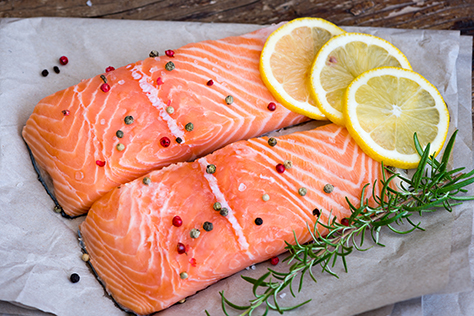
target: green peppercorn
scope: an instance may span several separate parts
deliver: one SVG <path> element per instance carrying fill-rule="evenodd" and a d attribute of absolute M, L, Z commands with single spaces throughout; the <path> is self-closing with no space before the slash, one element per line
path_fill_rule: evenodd
<path fill-rule="evenodd" d="M 148 177 L 144 177 L 142 181 L 144 183 L 142 184 L 149 185 L 151 183 L 151 179 Z"/>
<path fill-rule="evenodd" d="M 234 101 L 234 100 L 233 96 L 229 95 L 225 98 L 225 101 L 228 106 L 229 105 L 233 103 Z"/>
<path fill-rule="evenodd" d="M 61 213 L 63 210 L 61 206 L 57 205 L 54 207 L 54 212 L 59 213 Z"/>
<path fill-rule="evenodd" d="M 116 136 L 119 138 L 123 138 L 124 134 L 123 131 L 119 130 L 116 132 Z"/>
<path fill-rule="evenodd" d="M 174 108 L 172 106 L 168 106 L 166 109 L 166 112 L 169 114 L 173 114 L 174 112 Z"/>
<path fill-rule="evenodd" d="M 291 161 L 289 160 L 285 160 L 284 163 L 285 169 L 291 169 L 292 167 L 293 166 Z"/>
<path fill-rule="evenodd" d="M 125 145 L 121 143 L 119 143 L 116 145 L 116 149 L 119 151 L 123 151 L 125 149 Z"/>
<path fill-rule="evenodd" d="M 166 63 L 165 68 L 167 71 L 171 71 L 175 69 L 175 66 L 173 62 L 169 61 L 170 62 Z"/>
<path fill-rule="evenodd" d="M 211 222 L 207 222 L 207 220 L 203 225 L 203 229 L 206 231 L 212 231 L 213 227 L 213 224 Z"/>
<path fill-rule="evenodd" d="M 193 131 L 194 127 L 193 123 L 190 122 L 186 124 L 185 127 L 186 131 L 190 132 Z"/>
<path fill-rule="evenodd" d="M 331 184 L 326 184 L 323 189 L 325 193 L 329 193 L 328 194 L 332 192 L 334 190 L 334 186 Z"/>
<path fill-rule="evenodd" d="M 181 272 L 180 274 L 180 278 L 183 279 L 187 279 L 188 278 L 188 274 L 185 272 Z"/>
<path fill-rule="evenodd" d="M 155 50 L 153 50 L 149 53 L 149 57 L 159 57 L 159 52 Z"/>
<path fill-rule="evenodd" d="M 208 165 L 207 164 L 206 171 L 209 174 L 214 174 L 216 171 L 216 166 L 212 164 Z"/>
<path fill-rule="evenodd" d="M 298 189 L 298 194 L 301 196 L 305 196 L 307 193 L 307 189 L 303 187 L 302 187 Z"/>
<path fill-rule="evenodd" d="M 183 299 L 179 301 L 177 301 L 181 304 L 185 303 L 186 302 L 186 298 Z"/>
<path fill-rule="evenodd" d="M 222 209 L 222 206 L 220 202 L 215 202 L 213 205 L 214 210 L 219 211 Z"/>
<path fill-rule="evenodd" d="M 228 209 L 224 207 L 224 209 L 223 207 L 220 211 L 220 215 L 225 216 L 229 215 L 228 214 Z"/>
<path fill-rule="evenodd" d="M 267 201 L 269 201 L 270 197 L 268 194 L 263 194 L 262 196 L 262 200 L 266 202 Z"/>
<path fill-rule="evenodd" d="M 270 137 L 268 140 L 268 144 L 272 147 L 276 146 L 277 142 L 276 138 Z"/>
<path fill-rule="evenodd" d="M 190 233 L 191 238 L 195 238 L 194 239 L 199 237 L 200 233 L 200 230 L 198 229 L 193 228 Z"/>
<path fill-rule="evenodd" d="M 134 120 L 133 116 L 126 116 L 124 120 L 125 124 L 128 125 L 132 124 L 134 121 Z"/>

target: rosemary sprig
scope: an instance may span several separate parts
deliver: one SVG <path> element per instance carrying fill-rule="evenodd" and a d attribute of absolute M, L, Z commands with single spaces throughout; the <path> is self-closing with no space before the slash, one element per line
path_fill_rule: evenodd
<path fill-rule="evenodd" d="M 321 222 L 319 216 L 313 228 L 308 227 L 312 237 L 312 242 L 300 245 L 294 233 L 295 245 L 285 241 L 289 255 L 282 261 L 287 261 L 289 266 L 288 272 L 280 272 L 270 269 L 258 279 L 242 276 L 244 280 L 252 284 L 254 299 L 250 300 L 248 305 L 240 306 L 233 303 L 225 297 L 224 292 L 220 292 L 223 312 L 228 316 L 226 306 L 242 311 L 240 315 L 250 315 L 261 306 L 265 308 L 263 315 L 267 315 L 270 310 L 275 310 L 282 314 L 286 311 L 295 309 L 311 301 L 306 301 L 291 307 L 280 307 L 277 297 L 288 286 L 294 298 L 293 282 L 299 277 L 298 286 L 298 292 L 302 290 L 304 276 L 307 272 L 316 283 L 312 268 L 319 265 L 323 271 L 338 277 L 331 269 L 336 263 L 339 257 L 342 261 L 345 271 L 347 272 L 346 256 L 350 254 L 353 250 L 364 251 L 370 248 L 363 248 L 366 233 L 370 231 L 370 237 L 376 245 L 384 246 L 380 242 L 380 229 L 385 226 L 396 233 L 407 234 L 417 229 L 424 230 L 419 223 L 414 223 L 409 216 L 417 213 L 421 215 L 426 212 L 432 212 L 442 208 L 450 212 L 454 206 L 468 200 L 473 200 L 474 196 L 457 196 L 468 191 L 464 188 L 474 182 L 474 170 L 462 174 L 463 168 L 447 171 L 447 165 L 452 152 L 457 130 L 447 143 L 444 153 L 440 161 L 436 160 L 433 155 L 429 155 L 430 143 L 423 150 L 416 135 L 413 136 L 416 149 L 421 158 L 419 165 L 411 179 L 405 177 L 382 164 L 382 169 L 387 171 L 388 175 L 383 171 L 384 177 L 380 180 L 382 187 L 380 195 L 376 195 L 373 188 L 371 195 L 377 206 L 371 208 L 368 198 L 364 199 L 366 189 L 368 184 L 363 188 L 359 207 L 355 206 L 346 198 L 351 215 L 344 224 L 338 223 L 335 216 L 330 216 L 327 223 Z M 412 227 L 407 230 L 400 230 L 393 226 L 408 223 Z M 328 233 L 323 237 L 318 229 L 318 225 L 326 229 Z M 393 189 L 392 183 L 396 179 L 400 180 L 397 190 Z M 265 290 L 257 292 L 260 287 Z"/>

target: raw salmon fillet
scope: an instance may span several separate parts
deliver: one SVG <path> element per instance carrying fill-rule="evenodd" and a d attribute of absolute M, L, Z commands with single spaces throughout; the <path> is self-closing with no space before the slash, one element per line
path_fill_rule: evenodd
<path fill-rule="evenodd" d="M 113 188 L 154 170 L 175 162 L 188 161 L 204 155 L 235 141 L 255 137 L 276 129 L 292 125 L 309 119 L 291 112 L 276 102 L 261 80 L 258 67 L 260 53 L 266 39 L 276 26 L 240 36 L 191 44 L 175 50 L 174 57 L 165 56 L 146 59 L 103 74 L 110 88 L 109 92 L 102 92 L 101 85 L 105 82 L 99 75 L 42 99 L 36 106 L 23 131 L 23 136 L 39 166 L 49 174 L 53 180 L 54 194 L 67 215 L 76 216 L 86 213 L 93 202 Z M 277 109 L 272 112 L 266 108 L 271 101 L 277 103 Z M 162 146 L 160 140 L 166 136 L 170 142 L 169 148 Z M 127 125 L 124 121 L 127 116 L 133 116 L 133 123 Z M 166 70 L 167 62 L 173 62 L 175 70 Z M 233 103 L 226 104 L 226 96 L 233 96 Z M 192 132 L 185 129 L 188 122 L 193 124 Z M 123 131 L 123 139 L 116 136 L 117 130 Z M 117 149 L 118 143 L 124 145 L 122 152 Z M 170 106 L 174 108 L 173 114 L 165 110 Z M 206 85 L 209 80 L 213 80 L 213 85 Z"/>
<path fill-rule="evenodd" d="M 316 220 L 314 210 L 320 210 L 322 221 L 327 222 L 331 212 L 339 220 L 350 215 L 345 197 L 358 206 L 364 185 L 382 177 L 381 165 L 362 152 L 344 128 L 331 124 L 314 130 L 278 137 L 276 146 L 271 148 L 266 137 L 236 142 L 195 161 L 175 164 L 149 174 L 150 184 L 145 184 L 141 178 L 116 188 L 94 203 L 80 229 L 85 247 L 90 256 L 90 262 L 109 293 L 122 307 L 138 314 L 147 314 L 161 310 L 229 275 L 233 274 L 255 263 L 266 260 L 283 252 L 285 245 L 284 241 L 294 242 L 293 230 L 301 243 L 311 240 L 306 224 L 312 227 Z M 286 160 L 292 161 L 292 167 L 280 174 L 275 167 Z M 216 201 L 229 211 L 225 217 L 212 208 Z M 324 193 L 323 188 L 327 183 L 335 186 L 332 193 Z M 176 227 L 172 223 L 175 216 L 182 218 L 182 226 Z M 186 254 L 178 254 L 178 243 L 185 245 Z M 191 229 L 199 229 L 199 238 L 191 238 Z M 217 166 L 214 174 L 209 173 L 205 170 L 211 164 Z M 212 223 L 213 229 L 207 232 L 203 227 L 204 222 Z M 304 197 L 297 192 L 302 186 L 308 190 Z M 267 201 L 261 199 L 265 193 L 271 198 Z M 179 276 L 184 271 L 188 276 L 185 280 Z M 257 217 L 264 221 L 257 226 Z M 379 193 L 381 187 L 376 187 L 374 192 Z M 373 190 L 369 185 L 367 192 Z"/>

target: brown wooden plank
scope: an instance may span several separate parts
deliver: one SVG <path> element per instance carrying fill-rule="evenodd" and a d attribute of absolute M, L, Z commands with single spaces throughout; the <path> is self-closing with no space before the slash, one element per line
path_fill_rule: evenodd
<path fill-rule="evenodd" d="M 322 17 L 340 26 L 366 26 L 400 28 L 435 29 L 460 30 L 463 35 L 474 35 L 474 1 L 452 0 L 435 1 L 425 0 L 388 0 L 384 1 L 364 0 L 202 0 L 138 0 L 134 1 L 94 0 L 0 0 L 0 18 L 12 17 L 23 18 L 44 16 L 53 17 L 72 17 L 118 19 L 188 21 L 269 24 L 305 16 Z"/>

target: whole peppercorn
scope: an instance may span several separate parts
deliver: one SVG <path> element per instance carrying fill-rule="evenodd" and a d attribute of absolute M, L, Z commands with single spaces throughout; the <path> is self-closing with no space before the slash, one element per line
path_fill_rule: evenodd
<path fill-rule="evenodd" d="M 223 207 L 220 211 L 220 215 L 225 216 L 229 215 L 228 214 L 228 209 L 224 207 L 224 209 Z"/>
<path fill-rule="evenodd" d="M 60 72 L 60 71 L 59 67 L 55 66 L 54 65 L 53 69 L 55 73 L 59 74 Z"/>
<path fill-rule="evenodd" d="M 334 186 L 330 184 L 326 184 L 323 189 L 325 193 L 329 193 L 328 194 L 332 192 L 334 190 Z"/>
<path fill-rule="evenodd" d="M 283 164 L 277 164 L 276 167 L 275 166 L 277 172 L 280 173 L 284 173 L 286 168 L 285 167 Z"/>
<path fill-rule="evenodd" d="M 268 140 L 268 144 L 272 147 L 276 146 L 277 142 L 276 138 L 270 137 Z"/>
<path fill-rule="evenodd" d="M 203 229 L 206 231 L 212 231 L 213 227 L 213 224 L 211 222 L 207 222 L 207 220 L 203 225 Z"/>
<path fill-rule="evenodd" d="M 162 137 L 160 140 L 160 145 L 163 147 L 169 147 L 171 142 L 170 143 L 170 139 L 167 137 Z"/>
<path fill-rule="evenodd" d="M 61 65 L 65 65 L 68 64 L 68 58 L 65 56 L 61 56 L 59 59 L 59 61 Z"/>
<path fill-rule="evenodd" d="M 286 169 L 291 169 L 293 165 L 291 161 L 289 160 L 285 160 L 284 163 L 284 165 Z"/>
<path fill-rule="evenodd" d="M 276 109 L 276 104 L 274 102 L 270 102 L 267 107 L 269 111 L 275 111 Z"/>
<path fill-rule="evenodd" d="M 200 230 L 198 229 L 193 228 L 190 233 L 191 238 L 193 238 L 194 239 L 199 237 L 200 235 Z"/>
<path fill-rule="evenodd" d="M 74 273 L 70 275 L 70 280 L 72 283 L 76 283 L 79 282 L 80 278 L 80 276 L 76 273 Z"/>
<path fill-rule="evenodd" d="M 313 213 L 313 216 L 317 216 L 318 218 L 320 216 L 320 212 L 319 209 L 315 208 L 312 213 Z"/>
<path fill-rule="evenodd" d="M 179 254 L 184 254 L 186 252 L 186 248 L 184 244 L 180 243 L 178 243 L 177 248 L 178 255 Z"/>
<path fill-rule="evenodd" d="M 100 87 L 100 88 L 103 92 L 107 92 L 111 89 L 110 88 L 109 84 L 105 83 L 103 83 Z"/>
<path fill-rule="evenodd" d="M 63 110 L 62 113 L 64 116 L 69 116 L 70 115 L 70 111 L 68 110 Z"/>
<path fill-rule="evenodd" d="M 59 213 L 61 213 L 63 210 L 61 206 L 59 205 L 55 205 L 54 210 L 54 212 Z"/>
<path fill-rule="evenodd" d="M 180 274 L 180 278 L 183 279 L 187 279 L 188 278 L 188 274 L 185 272 L 181 272 Z"/>
<path fill-rule="evenodd" d="M 207 81 L 206 85 L 208 86 L 212 86 L 214 83 L 215 82 L 211 79 L 212 80 Z"/>
<path fill-rule="evenodd" d="M 190 122 L 186 124 L 185 127 L 186 131 L 190 132 L 193 131 L 194 127 L 193 123 Z"/>
<path fill-rule="evenodd" d="M 270 196 L 267 194 L 263 194 L 262 196 L 262 200 L 265 201 L 265 202 L 270 200 Z"/>
<path fill-rule="evenodd" d="M 220 202 L 215 202 L 213 205 L 213 209 L 217 211 L 220 211 L 222 208 L 222 206 Z"/>
<path fill-rule="evenodd" d="M 174 57 L 175 52 L 172 50 L 166 50 L 165 52 L 166 56 L 170 57 Z"/>
<path fill-rule="evenodd" d="M 229 95 L 225 98 L 225 101 L 227 105 L 231 105 L 234 101 L 234 100 L 233 96 Z"/>
<path fill-rule="evenodd" d="M 166 112 L 169 114 L 173 114 L 174 112 L 174 108 L 172 106 L 168 106 L 166 109 Z"/>
<path fill-rule="evenodd" d="M 255 224 L 259 226 L 263 224 L 263 220 L 261 218 L 257 217 L 255 220 Z"/>
<path fill-rule="evenodd" d="M 123 151 L 125 149 L 125 145 L 121 143 L 119 143 L 116 145 L 116 149 L 119 151 Z"/>
<path fill-rule="evenodd" d="M 132 124 L 134 121 L 134 120 L 133 116 L 126 116 L 124 119 L 125 124 L 128 125 Z"/>
<path fill-rule="evenodd" d="M 175 69 L 175 66 L 173 62 L 169 61 L 170 62 L 166 63 L 165 68 L 167 71 L 171 71 Z"/>
<path fill-rule="evenodd" d="M 178 227 L 180 227 L 183 223 L 182 219 L 178 216 L 174 216 L 172 220 L 172 222 L 173 226 Z"/>
<path fill-rule="evenodd" d="M 155 50 L 153 50 L 149 53 L 149 57 L 159 57 L 159 52 Z"/>
<path fill-rule="evenodd" d="M 207 165 L 206 169 L 206 173 L 210 174 L 214 174 L 216 171 L 216 166 L 214 164 L 210 164 L 208 165 Z"/>
<path fill-rule="evenodd" d="M 47 75 L 48 77 L 49 71 L 45 69 L 41 72 L 42 76 L 46 77 Z"/>
<path fill-rule="evenodd" d="M 114 70 L 115 70 L 115 68 L 111 66 L 108 66 L 105 70 L 106 72 L 110 72 Z"/>
<path fill-rule="evenodd" d="M 105 161 L 97 160 L 96 161 L 96 165 L 98 165 L 100 167 L 104 167 L 106 163 Z"/>
<path fill-rule="evenodd" d="M 151 179 L 148 177 L 144 177 L 142 181 L 144 183 L 142 184 L 149 185 L 151 183 Z"/>
<path fill-rule="evenodd" d="M 116 132 L 116 136 L 119 138 L 123 138 L 124 134 L 123 131 L 119 130 Z"/>
<path fill-rule="evenodd" d="M 177 137 L 176 140 L 177 143 L 180 144 L 184 141 L 179 137 Z"/>
<path fill-rule="evenodd" d="M 84 262 L 88 262 L 90 260 L 90 256 L 86 253 L 84 253 L 81 257 L 81 258 Z"/>
<path fill-rule="evenodd" d="M 298 189 L 298 194 L 301 196 L 305 196 L 307 193 L 307 189 L 303 187 L 302 187 Z"/>
<path fill-rule="evenodd" d="M 279 259 L 278 257 L 274 257 L 270 259 L 270 263 L 273 265 L 277 265 L 279 263 Z"/>
<path fill-rule="evenodd" d="M 345 226 L 349 226 L 349 222 L 348 218 L 344 218 L 341 220 L 341 224 Z"/>
<path fill-rule="evenodd" d="M 101 74 L 103 75 L 100 75 L 100 78 L 104 81 L 102 82 L 107 83 L 107 79 L 105 75 Z"/>

